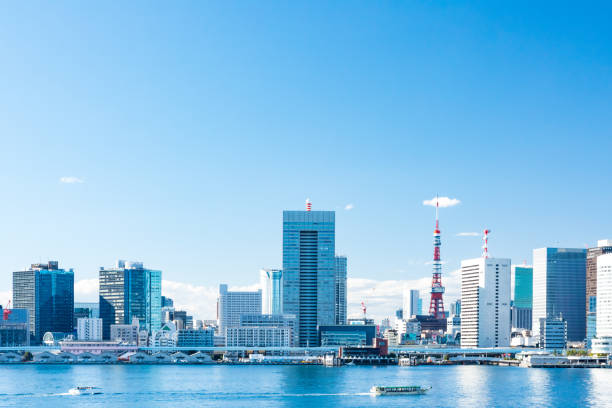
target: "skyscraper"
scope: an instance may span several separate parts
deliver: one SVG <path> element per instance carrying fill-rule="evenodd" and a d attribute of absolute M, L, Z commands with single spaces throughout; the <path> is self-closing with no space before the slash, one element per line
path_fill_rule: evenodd
<path fill-rule="evenodd" d="M 596 338 L 592 339 L 593 351 L 595 353 L 607 354 L 612 353 L 612 253 L 600 255 L 596 259 L 597 269 L 596 326 Z"/>
<path fill-rule="evenodd" d="M 412 316 L 420 314 L 419 305 L 420 295 L 418 290 L 406 288 L 403 295 L 403 315 L 406 320 L 410 319 Z"/>
<path fill-rule="evenodd" d="M 612 253 L 601 255 L 597 258 L 597 283 L 598 285 L 596 313 L 597 313 L 596 325 L 597 337 L 600 338 L 605 337 L 612 338 Z"/>
<path fill-rule="evenodd" d="M 507 347 L 510 343 L 510 303 L 511 281 L 510 259 L 494 258 L 481 258 L 461 261 L 461 347 Z"/>
<path fill-rule="evenodd" d="M 533 296 L 532 329 L 535 337 L 539 335 L 539 324 L 541 318 L 551 318 L 562 317 L 567 323 L 567 341 L 584 341 L 586 334 L 585 298 L 586 284 L 586 249 L 562 248 L 540 248 L 533 250 Z"/>
<path fill-rule="evenodd" d="M 340 325 L 345 325 L 347 322 L 347 256 L 335 256 L 335 324 Z"/>
<path fill-rule="evenodd" d="M 226 284 L 219 285 L 219 292 L 217 309 L 218 317 L 217 315 L 219 333 L 225 337 L 227 327 L 234 327 L 240 325 L 240 320 L 243 315 L 261 314 L 262 310 L 262 291 L 260 290 L 254 292 L 248 291 L 229 291 Z"/>
<path fill-rule="evenodd" d="M 297 344 L 302 347 L 318 345 L 318 337 L 317 326 L 335 324 L 335 211 L 306 211 L 283 211 L 283 313 L 297 315 L 297 320 L 296 330 Z"/>
<path fill-rule="evenodd" d="M 512 286 L 513 290 L 512 295 L 513 302 L 512 311 L 512 328 L 532 330 L 532 313 L 533 291 L 533 267 L 525 265 L 518 266 L 512 264 Z"/>
<path fill-rule="evenodd" d="M 73 332 L 74 296 L 74 274 L 72 269 L 67 270 L 59 269 L 57 261 L 51 261 L 46 264 L 32 264 L 29 270 L 13 272 L 13 304 L 16 309 L 28 309 L 30 333 L 36 343 L 39 343 L 46 332 L 56 332 L 69 333 Z"/>
<path fill-rule="evenodd" d="M 262 289 L 262 314 L 283 314 L 282 303 L 282 270 L 274 269 L 262 269 L 260 272 L 260 282 Z"/>
<path fill-rule="evenodd" d="M 144 269 L 142 262 L 127 262 L 119 260 L 114 268 L 100 268 L 99 275 L 99 292 L 100 316 L 103 320 L 103 333 L 104 339 L 110 339 L 110 325 L 115 324 L 130 324 L 133 318 L 138 318 L 141 328 L 151 333 L 161 327 L 161 270 Z"/>
<path fill-rule="evenodd" d="M 588 249 L 586 257 L 586 300 L 587 332 L 586 334 L 588 344 L 595 335 L 596 322 L 597 286 L 597 279 L 598 269 L 597 260 L 600 255 L 605 254 L 612 253 L 612 240 L 599 240 L 597 243 L 597 247 Z"/>

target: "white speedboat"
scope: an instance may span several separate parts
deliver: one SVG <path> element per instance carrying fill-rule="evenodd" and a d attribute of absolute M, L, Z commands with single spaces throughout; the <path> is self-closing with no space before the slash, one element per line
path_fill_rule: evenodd
<path fill-rule="evenodd" d="M 410 386 L 374 386 L 370 389 L 370 393 L 377 396 L 380 395 L 418 395 L 425 394 L 432 387 Z"/>
<path fill-rule="evenodd" d="M 102 392 L 101 388 L 92 386 L 80 386 L 73 388 L 68 391 L 68 394 L 73 395 L 93 395 L 102 394 Z"/>

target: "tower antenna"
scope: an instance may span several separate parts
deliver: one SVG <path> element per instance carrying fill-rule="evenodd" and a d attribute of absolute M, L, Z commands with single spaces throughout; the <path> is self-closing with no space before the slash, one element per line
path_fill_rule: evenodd
<path fill-rule="evenodd" d="M 443 294 L 446 289 L 442 286 L 441 275 L 442 277 L 440 249 L 441 245 L 441 233 L 439 227 L 439 199 L 437 194 L 436 196 L 436 222 L 435 229 L 433 234 L 434 240 L 433 239 L 434 248 L 432 280 L 431 295 L 429 314 L 437 319 L 441 319 L 445 317 L 443 298 Z"/>

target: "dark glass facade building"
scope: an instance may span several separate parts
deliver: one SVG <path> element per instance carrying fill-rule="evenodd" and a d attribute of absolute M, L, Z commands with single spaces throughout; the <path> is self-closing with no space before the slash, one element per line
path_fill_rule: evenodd
<path fill-rule="evenodd" d="M 150 332 L 157 330 L 161 327 L 161 271 L 145 269 L 141 262 L 132 262 L 118 261 L 115 268 L 101 268 L 99 272 L 99 294 L 100 316 L 103 320 L 103 339 L 110 339 L 110 324 L 131 324 L 133 318 L 138 318 L 141 329 L 145 329 Z"/>
<path fill-rule="evenodd" d="M 67 270 L 59 269 L 57 261 L 51 261 L 46 264 L 33 264 L 29 270 L 13 272 L 13 301 L 15 309 L 26 309 L 29 315 L 30 333 L 34 343 L 38 344 L 46 332 L 72 333 L 74 329 L 73 323 L 74 309 L 74 273 L 72 269 Z"/>
<path fill-rule="evenodd" d="M 283 313 L 295 315 L 297 319 L 296 330 L 296 344 L 301 347 L 315 346 L 319 344 L 318 326 L 327 325 L 333 325 L 335 321 L 336 302 L 335 291 L 336 260 L 335 255 L 335 211 L 283 211 Z"/>

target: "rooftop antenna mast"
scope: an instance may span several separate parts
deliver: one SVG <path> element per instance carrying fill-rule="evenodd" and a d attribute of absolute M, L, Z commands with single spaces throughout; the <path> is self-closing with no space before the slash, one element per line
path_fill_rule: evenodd
<path fill-rule="evenodd" d="M 487 258 L 489 258 L 488 247 L 488 236 L 491 232 L 491 230 L 487 229 L 485 229 L 483 235 L 483 239 L 484 243 L 482 249 L 483 247 L 483 250 L 482 257 L 486 259 Z"/>

